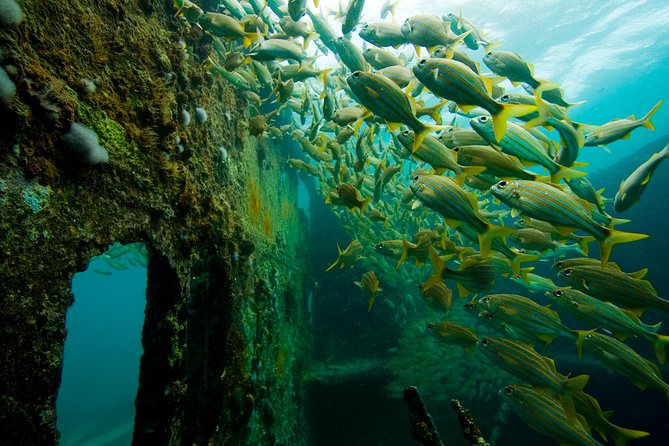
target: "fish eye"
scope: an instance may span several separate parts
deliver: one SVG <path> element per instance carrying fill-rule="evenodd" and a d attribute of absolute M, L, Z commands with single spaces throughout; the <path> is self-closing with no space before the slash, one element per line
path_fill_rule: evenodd
<path fill-rule="evenodd" d="M 563 270 L 563 274 L 568 277 L 571 277 L 573 274 L 573 270 L 570 268 Z"/>
<path fill-rule="evenodd" d="M 508 395 L 512 394 L 513 392 L 513 388 L 511 386 L 507 386 L 506 388 L 505 386 L 504 392 Z"/>
<path fill-rule="evenodd" d="M 556 267 L 554 268 L 561 269 L 563 265 L 563 262 L 561 261 L 557 261 L 559 262 L 556 262 L 554 266 Z"/>
<path fill-rule="evenodd" d="M 486 53 L 486 56 L 493 56 L 491 55 L 493 54 L 491 50 L 490 52 Z"/>
<path fill-rule="evenodd" d="M 418 64 L 418 65 L 422 65 L 421 66 L 426 64 L 426 59 L 422 59 Z"/>
<path fill-rule="evenodd" d="M 507 184 L 508 183 L 504 180 L 503 180 L 499 182 L 497 186 L 500 188 L 504 188 Z"/>
<path fill-rule="evenodd" d="M 484 123 L 488 121 L 490 119 L 486 116 L 481 116 L 478 118 L 480 122 Z"/>
<path fill-rule="evenodd" d="M 554 290 L 553 293 L 554 296 L 557 297 L 561 297 L 564 293 L 564 291 L 560 290 Z"/>
<path fill-rule="evenodd" d="M 419 177 L 417 174 L 413 179 L 413 181 L 418 181 Z"/>
<path fill-rule="evenodd" d="M 501 96 L 500 99 L 500 100 L 505 101 L 509 99 L 509 96 L 506 94 L 505 94 Z"/>
<path fill-rule="evenodd" d="M 491 300 L 489 296 L 486 296 L 481 299 L 482 301 L 487 303 L 491 301 L 489 300 Z"/>
<path fill-rule="evenodd" d="M 489 340 L 486 338 L 485 338 L 480 341 L 482 346 L 486 347 L 489 343 Z"/>
<path fill-rule="evenodd" d="M 366 24 L 362 27 L 362 29 L 366 29 L 370 26 L 367 24 Z"/>
<path fill-rule="evenodd" d="M 429 330 L 433 329 L 433 324 L 428 324 L 427 327 L 428 331 Z"/>
<path fill-rule="evenodd" d="M 521 225 L 525 225 L 526 223 L 525 221 L 521 219 L 521 220 L 518 221 L 518 224 Z"/>
<path fill-rule="evenodd" d="M 374 247 L 377 249 L 382 249 L 384 245 L 382 244 L 384 243 L 379 243 Z"/>
<path fill-rule="evenodd" d="M 408 136 L 409 134 L 409 130 L 404 130 L 403 132 L 402 130 L 402 135 Z"/>
<path fill-rule="evenodd" d="M 355 71 L 357 72 L 354 72 L 352 76 L 354 77 L 352 78 L 359 78 L 361 76 L 361 72 L 359 71 Z"/>

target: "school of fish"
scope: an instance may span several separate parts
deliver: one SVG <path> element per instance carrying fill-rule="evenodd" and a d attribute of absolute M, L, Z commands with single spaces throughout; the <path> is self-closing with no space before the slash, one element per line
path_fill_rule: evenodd
<path fill-rule="evenodd" d="M 567 102 L 560 84 L 535 77 L 533 65 L 518 55 L 486 39 L 485 32 L 459 13 L 415 14 L 400 24 L 394 20 L 396 4 L 387 0 L 378 12 L 365 7 L 365 0 L 352 0 L 327 14 L 307 0 L 222 0 L 214 11 L 187 0 L 174 0 L 175 15 L 191 26 L 200 27 L 211 40 L 213 50 L 203 65 L 235 86 L 248 104 L 249 133 L 257 138 L 293 138 L 304 155 L 286 160 L 289 166 L 317 179 L 322 194 L 353 238 L 327 269 L 353 267 L 361 260 L 367 268 L 357 283 L 369 313 L 386 275 L 405 274 L 408 283 L 422 273 L 423 280 L 417 293 L 442 320 L 428 324 L 426 331 L 447 344 L 475 352 L 518 379 L 498 392 L 529 426 L 565 445 L 597 445 L 610 440 L 619 446 L 650 433 L 613 425 L 594 397 L 584 392 L 590 377 L 557 370 L 548 346 L 558 336 L 574 343 L 574 355 L 591 355 L 613 372 L 621 374 L 641 389 L 654 388 L 669 396 L 669 389 L 657 365 L 624 343 L 627 338 L 639 338 L 652 346 L 657 362 L 664 364 L 669 336 L 658 333 L 660 326 L 640 321 L 647 308 L 669 313 L 669 301 L 662 299 L 645 276 L 647 268 L 629 274 L 609 260 L 613 246 L 649 237 L 616 228 L 629 220 L 612 217 L 608 211 L 623 212 L 639 200 L 654 171 L 669 154 L 669 146 L 642 165 L 624 181 L 614 199 L 607 199 L 589 182 L 578 157 L 583 150 L 614 143 L 642 127 L 654 130 L 651 118 L 662 103 L 662 99 L 640 119 L 633 117 L 590 124 L 571 121 L 568 111 L 579 104 Z M 479 337 L 472 328 L 448 320 L 454 286 L 460 298 L 475 296 L 466 306 L 500 334 L 494 337 Z M 554 258 L 553 270 L 569 287 L 557 287 L 550 278 L 533 274 L 533 262 Z M 528 295 L 488 294 L 497 281 L 510 279 L 525 286 Z M 576 331 L 562 324 L 561 314 L 571 313 L 584 324 Z M 320 69 L 316 67 L 322 56 L 335 57 L 339 66 Z M 541 293 L 554 303 L 553 309 L 538 303 L 529 293 Z M 592 243 L 599 245 L 599 259 L 589 256 Z M 355 34 L 363 41 L 362 49 L 351 40 Z"/>

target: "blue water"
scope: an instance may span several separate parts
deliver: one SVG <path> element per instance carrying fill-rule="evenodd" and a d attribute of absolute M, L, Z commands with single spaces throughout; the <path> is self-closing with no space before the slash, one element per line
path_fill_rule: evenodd
<path fill-rule="evenodd" d="M 57 402 L 58 428 L 61 433 L 61 445 L 129 445 L 131 440 L 134 415 L 134 402 L 138 388 L 139 360 L 142 353 L 141 334 L 144 317 L 146 278 L 146 268 L 128 265 L 126 270 L 110 269 L 108 264 L 98 259 L 91 262 L 87 271 L 74 275 L 73 288 L 75 302 L 68 312 L 66 324 L 68 332 L 65 346 L 62 382 Z M 112 275 L 103 275 L 93 270 L 109 271 Z M 118 261 L 124 262 L 124 258 L 119 256 Z"/>
<path fill-rule="evenodd" d="M 445 2 L 402 0 L 396 19 L 400 23 L 411 14 L 459 12 L 489 32 L 488 40 L 505 42 L 501 49 L 516 52 L 535 65 L 535 75 L 563 85 L 566 100 L 586 102 L 570 110 L 570 118 L 581 123 L 600 124 L 632 114 L 641 118 L 657 101 L 669 97 L 669 0 L 603 0 L 587 2 L 580 0 L 461 0 Z M 58 401 L 58 424 L 64 444 L 130 444 L 140 356 L 146 270 L 137 266 L 105 276 L 90 271 L 74 276 L 75 305 L 69 311 L 63 382 Z M 319 288 L 314 288 L 313 315 L 314 359 L 325 362 L 369 358 L 391 361 L 401 335 L 399 326 L 387 323 L 395 314 L 380 302 L 370 315 L 358 298 L 360 291 L 353 283 L 364 271 L 360 268 L 318 276 Z M 410 444 L 406 411 L 399 399 L 389 395 L 390 373 L 383 380 L 365 379 L 345 386 L 312 389 L 313 407 L 309 406 L 313 445 L 334 444 Z M 626 427 L 650 430 L 654 436 L 631 444 L 657 445 L 669 442 L 669 405 L 656 389 L 643 391 L 601 367 L 579 364 L 567 347 L 551 351 L 569 364 L 560 371 L 592 375 L 587 390 L 598 398 L 604 410 L 615 409 L 615 422 Z M 651 239 L 615 247 L 613 258 L 627 271 L 650 267 L 649 279 L 664 299 L 669 295 L 667 247 L 668 217 L 666 191 L 669 184 L 666 164 L 653 180 L 642 201 L 625 214 L 615 216 L 634 220 L 621 229 L 651 234 Z M 652 119 L 658 131 L 639 128 L 629 138 L 609 144 L 610 153 L 598 147 L 585 147 L 578 161 L 589 163 L 586 170 L 596 188 L 607 186 L 605 196 L 612 197 L 618 185 L 639 163 L 615 164 L 669 132 L 669 103 L 665 103 Z M 441 358 L 452 352 L 437 349 L 428 339 L 415 345 L 416 364 L 426 365 L 405 384 L 422 383 L 426 400 L 449 444 L 464 444 L 443 396 L 449 376 L 438 377 Z M 299 182 L 299 205 L 310 217 L 314 239 L 319 241 L 313 269 L 323 271 L 336 255 L 336 244 L 345 247 L 354 235 L 344 232 L 337 217 L 323 205 L 320 193 Z M 504 409 L 498 396 L 485 395 L 485 404 L 464 393 L 451 395 L 467 401 L 487 433 L 498 432 L 500 445 L 548 444 L 552 441 L 533 432 L 517 416 Z M 398 305 L 410 291 L 383 286 L 385 295 Z M 379 1 L 367 1 L 365 20 L 376 21 Z M 645 322 L 669 321 L 666 314 L 650 310 L 644 318 Z M 537 264 L 537 271 L 557 281 L 547 264 Z M 653 357 L 645 344 L 633 344 L 647 357 Z M 468 364 L 473 375 L 479 367 L 479 357 Z M 314 196 L 318 206 L 309 206 L 308 192 Z M 338 2 L 321 2 L 335 10 Z M 523 92 L 504 83 L 510 92 Z M 414 50 L 408 46 L 403 50 L 408 55 Z M 405 324 L 417 324 L 423 321 L 408 320 Z M 480 49 L 474 56 L 479 59 L 484 54 Z"/>

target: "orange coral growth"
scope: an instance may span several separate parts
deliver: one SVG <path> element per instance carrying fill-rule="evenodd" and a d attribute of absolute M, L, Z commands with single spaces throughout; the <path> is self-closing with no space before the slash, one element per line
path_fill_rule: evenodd
<path fill-rule="evenodd" d="M 273 231 L 273 225 L 271 216 L 267 213 L 266 212 L 263 224 L 264 233 L 267 238 L 271 238 Z"/>
<path fill-rule="evenodd" d="M 257 223 L 261 222 L 261 209 L 262 207 L 260 194 L 256 183 L 250 181 L 247 183 L 248 197 L 248 205 L 249 215 L 252 222 Z"/>

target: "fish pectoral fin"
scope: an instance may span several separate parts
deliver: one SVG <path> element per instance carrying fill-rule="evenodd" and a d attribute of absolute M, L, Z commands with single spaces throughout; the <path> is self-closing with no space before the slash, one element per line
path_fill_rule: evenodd
<path fill-rule="evenodd" d="M 589 291 L 590 289 L 588 285 L 586 280 L 584 278 L 582 281 L 582 285 L 585 289 Z"/>

